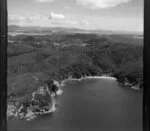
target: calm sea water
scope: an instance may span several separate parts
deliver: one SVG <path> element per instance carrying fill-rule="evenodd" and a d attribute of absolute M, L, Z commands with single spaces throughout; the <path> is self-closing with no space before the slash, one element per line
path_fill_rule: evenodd
<path fill-rule="evenodd" d="M 58 108 L 54 113 L 47 115 L 41 116 L 29 122 L 21 120 L 13 121 L 8 121 L 8 131 L 66 131 L 142 131 L 142 92 L 132 90 L 120 87 L 119 86 L 116 81 L 112 80 L 102 79 L 89 79 L 91 80 L 73 81 L 67 82 L 66 86 L 62 88 L 64 91 L 62 95 L 57 98 Z"/>

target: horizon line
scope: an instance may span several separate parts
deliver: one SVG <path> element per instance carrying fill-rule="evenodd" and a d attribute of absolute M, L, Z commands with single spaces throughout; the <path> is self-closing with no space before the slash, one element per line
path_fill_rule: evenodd
<path fill-rule="evenodd" d="M 120 30 L 115 30 L 101 29 L 84 29 L 86 28 L 82 29 L 84 28 L 74 27 L 67 27 L 63 26 L 65 27 L 59 26 L 52 26 L 54 27 L 46 26 L 36 26 L 32 25 L 30 26 L 26 25 L 22 25 L 8 24 L 8 27 L 11 26 L 26 27 L 31 27 L 35 28 L 33 27 L 40 28 L 61 28 L 72 29 L 76 29 L 86 31 L 105 31 L 110 32 L 114 32 L 118 33 L 116 32 L 121 33 L 136 33 L 144 35 L 142 34 L 144 34 L 144 30 L 140 31 L 134 31 Z"/>

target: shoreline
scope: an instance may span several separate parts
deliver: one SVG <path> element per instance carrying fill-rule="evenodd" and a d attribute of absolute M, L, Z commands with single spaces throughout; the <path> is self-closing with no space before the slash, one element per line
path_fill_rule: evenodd
<path fill-rule="evenodd" d="M 46 91 L 50 97 L 53 99 L 52 102 L 52 106 L 47 111 L 40 109 L 42 111 L 38 112 L 33 112 L 30 108 L 27 112 L 26 116 L 23 117 L 18 111 L 18 115 L 20 116 L 20 119 L 23 119 L 27 121 L 34 120 L 38 115 L 42 115 L 52 113 L 56 110 L 57 110 L 55 98 L 56 96 L 60 96 L 63 92 L 62 86 L 63 87 L 64 87 L 66 83 L 66 82 L 71 81 L 80 81 L 90 79 L 104 79 L 113 80 L 117 81 L 117 78 L 114 77 L 106 74 L 107 75 L 95 76 L 83 76 L 80 78 L 76 78 L 68 77 L 67 79 L 60 81 L 61 82 L 51 79 L 53 80 L 53 84 L 58 87 L 58 90 L 54 93 L 55 92 L 50 92 L 47 86 L 46 89 L 47 90 L 42 90 L 43 93 Z M 141 91 L 142 89 L 139 88 L 138 84 L 136 85 L 130 84 L 132 83 L 126 83 L 128 82 L 122 83 L 118 82 L 120 85 L 126 87 L 124 88 L 129 88 L 129 89 L 137 91 Z M 18 116 L 15 115 L 14 113 L 14 118 Z M 35 91 L 39 93 L 41 93 L 37 91 L 39 90 Z M 42 87 L 39 87 L 40 90 L 40 88 L 42 89 Z M 35 92 L 31 93 L 34 94 Z M 12 107 L 15 108 L 17 107 Z M 15 106 L 14 104 L 13 106 Z"/>
<path fill-rule="evenodd" d="M 100 76 L 83 76 L 80 78 L 76 78 L 68 77 L 68 78 L 63 80 L 60 82 L 56 81 L 58 80 L 53 80 L 55 85 L 59 87 L 65 86 L 65 83 L 69 81 L 80 81 L 88 79 L 105 79 L 116 80 L 118 79 L 109 75 L 102 75 Z"/>
<path fill-rule="evenodd" d="M 65 86 L 65 83 L 69 81 L 80 81 L 90 79 L 101 79 L 116 80 L 120 85 L 130 88 L 132 90 L 141 91 L 142 89 L 138 87 L 138 83 L 137 85 L 133 85 L 132 83 L 125 83 L 127 82 L 123 83 L 120 83 L 117 78 L 114 77 L 110 75 L 104 74 L 105 75 L 97 76 L 83 76 L 80 78 L 75 78 L 69 77 L 66 79 L 59 82 L 60 81 L 53 80 L 55 85 L 58 87 L 59 87 L 59 89 L 64 86 Z M 61 94 L 63 92 L 62 90 Z"/>
<path fill-rule="evenodd" d="M 51 97 L 55 98 L 53 97 L 57 96 L 60 96 L 63 92 L 62 86 L 63 87 L 64 87 L 66 83 L 66 82 L 71 81 L 79 81 L 79 82 L 83 80 L 92 79 L 104 79 L 113 80 L 117 81 L 117 78 L 114 77 L 109 75 L 102 75 L 100 76 L 83 76 L 80 78 L 75 78 L 69 77 L 66 79 L 59 82 L 60 81 L 53 80 L 54 82 L 54 86 L 55 84 L 58 88 L 58 91 L 57 89 L 56 94 L 52 93 L 51 95 L 50 93 Z M 143 90 L 139 88 L 138 85 L 134 85 L 130 83 L 120 83 L 118 82 L 120 85 L 126 87 L 124 88 L 129 88 L 131 90 L 140 91 Z M 40 113 L 35 113 L 35 115 L 42 115 L 52 113 L 56 110 L 58 109 L 55 107 L 56 102 L 51 108 L 49 111 L 47 111 Z M 37 116 L 33 117 L 34 120 L 35 117 Z M 32 120 L 32 118 L 30 119 L 28 120 Z"/>

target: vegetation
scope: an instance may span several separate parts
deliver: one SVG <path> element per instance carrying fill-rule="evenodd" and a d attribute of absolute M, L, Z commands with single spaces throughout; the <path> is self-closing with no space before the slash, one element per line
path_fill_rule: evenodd
<path fill-rule="evenodd" d="M 54 33 L 50 36 L 30 36 L 22 35 L 11 37 L 11 40 L 15 41 L 15 43 L 10 43 L 8 46 L 8 69 L 9 77 L 13 76 L 14 74 L 19 76 L 25 73 L 34 73 L 39 72 L 49 76 L 49 80 L 54 78 L 57 79 L 62 80 L 70 75 L 77 78 L 83 75 L 99 75 L 103 74 L 110 73 L 116 77 L 120 80 L 124 75 L 132 83 L 136 83 L 141 82 L 143 77 L 142 70 L 143 65 L 142 61 L 143 57 L 143 45 L 139 44 L 140 43 L 135 44 L 136 40 L 129 38 L 130 41 L 123 41 L 122 44 L 119 40 L 127 39 L 130 36 L 123 35 L 125 36 L 115 35 L 107 35 L 109 36 L 104 35 L 100 36 L 92 34 L 64 34 L 56 36 Z M 40 46 L 35 46 L 36 42 L 40 43 Z M 129 78 L 135 75 L 135 79 Z M 55 45 L 56 40 L 59 46 Z M 116 42 L 113 42 L 115 38 Z M 135 73 L 140 72 L 137 74 L 133 74 Z M 128 43 L 131 41 L 132 43 Z"/>

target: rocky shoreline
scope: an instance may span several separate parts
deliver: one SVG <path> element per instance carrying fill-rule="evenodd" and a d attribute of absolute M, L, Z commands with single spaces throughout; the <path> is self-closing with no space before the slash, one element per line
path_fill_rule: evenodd
<path fill-rule="evenodd" d="M 54 112 L 56 109 L 55 104 L 56 106 L 56 102 L 55 97 L 59 95 L 61 95 L 61 89 L 58 89 L 54 84 L 53 87 L 54 85 L 57 89 L 56 91 L 51 91 L 48 86 L 49 85 L 44 86 L 40 86 L 38 89 L 33 92 L 29 100 L 25 100 L 22 102 L 19 101 L 15 99 L 12 99 L 8 101 L 7 114 L 7 119 L 16 120 L 20 119 L 27 120 L 31 120 L 37 117 L 37 115 L 45 114 Z"/>
<path fill-rule="evenodd" d="M 27 120 L 31 120 L 35 118 L 39 115 L 50 113 L 54 112 L 56 109 L 55 104 L 56 106 L 56 102 L 55 97 L 62 94 L 63 92 L 64 91 L 60 88 L 66 85 L 64 84 L 69 81 L 79 81 L 87 79 L 108 79 L 117 80 L 120 85 L 123 86 L 128 87 L 131 89 L 137 90 L 141 90 L 141 89 L 138 84 L 134 85 L 128 82 L 119 82 L 118 79 L 110 75 L 106 74 L 107 75 L 95 76 L 83 76 L 80 78 L 72 78 L 72 76 L 70 76 L 66 79 L 61 81 L 52 80 L 50 81 L 54 81 L 50 84 L 48 84 L 44 86 L 41 86 L 36 90 L 32 93 L 30 100 L 22 102 L 20 102 L 16 100 L 12 100 L 8 102 L 7 115 L 7 119 L 15 120 L 20 119 Z M 49 89 L 53 87 L 54 89 Z"/>
<path fill-rule="evenodd" d="M 141 89 L 140 84 L 134 84 L 125 82 L 123 83 L 119 83 L 120 85 L 126 88 L 128 87 L 130 89 L 138 91 L 143 91 L 143 86 Z"/>
<path fill-rule="evenodd" d="M 120 82 L 117 78 L 112 76 L 108 74 L 103 74 L 105 75 L 97 76 L 83 76 L 80 78 L 76 78 L 68 77 L 68 79 L 66 79 L 60 82 L 54 80 L 54 82 L 56 86 L 60 87 L 64 86 L 67 81 L 80 81 L 88 79 L 108 79 L 115 80 L 122 86 L 124 86 L 134 90 L 142 90 L 143 87 L 140 87 L 140 84 L 134 84 L 128 81 L 129 82 L 126 81 Z"/>

